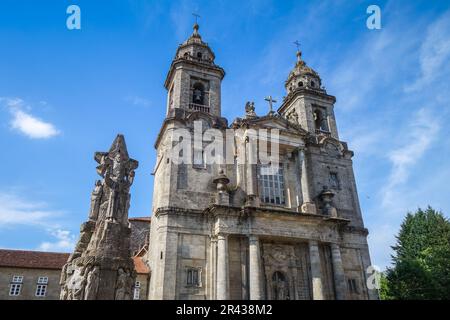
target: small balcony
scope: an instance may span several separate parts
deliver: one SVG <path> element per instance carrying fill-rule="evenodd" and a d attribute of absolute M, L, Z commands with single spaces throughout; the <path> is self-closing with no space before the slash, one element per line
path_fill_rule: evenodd
<path fill-rule="evenodd" d="M 189 103 L 188 107 L 189 109 L 190 110 L 203 112 L 208 113 L 210 112 L 210 107 L 208 106 L 192 103 Z"/>
<path fill-rule="evenodd" d="M 329 137 L 331 137 L 331 132 L 324 130 L 320 129 L 316 129 L 315 132 L 316 135 L 323 135 Z"/>

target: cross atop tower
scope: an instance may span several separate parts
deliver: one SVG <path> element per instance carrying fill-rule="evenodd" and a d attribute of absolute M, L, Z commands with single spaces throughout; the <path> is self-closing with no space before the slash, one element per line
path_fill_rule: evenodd
<path fill-rule="evenodd" d="M 273 107 L 273 103 L 276 103 L 277 101 L 273 99 L 274 98 L 270 95 L 264 99 L 267 101 L 268 101 L 269 105 L 269 115 L 270 115 L 274 114 Z"/>
<path fill-rule="evenodd" d="M 198 22 L 198 18 L 202 17 L 200 15 L 196 13 L 192 13 L 192 14 L 195 18 L 195 24 L 199 23 Z"/>
<path fill-rule="evenodd" d="M 297 49 L 296 56 L 297 54 L 297 61 L 300 62 L 301 60 L 301 56 L 302 54 L 300 50 L 300 42 L 297 40 L 293 42 L 296 45 Z"/>

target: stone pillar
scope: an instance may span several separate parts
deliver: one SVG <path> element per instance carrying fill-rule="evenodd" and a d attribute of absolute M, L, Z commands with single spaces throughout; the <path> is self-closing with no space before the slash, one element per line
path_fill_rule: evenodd
<path fill-rule="evenodd" d="M 250 300 L 262 300 L 263 298 L 262 288 L 261 281 L 261 262 L 260 258 L 261 256 L 260 245 L 259 240 L 257 236 L 249 236 L 249 274 L 250 296 Z"/>
<path fill-rule="evenodd" d="M 257 206 L 259 205 L 257 196 L 256 175 L 257 151 L 257 139 L 253 132 L 248 132 L 246 143 L 246 163 L 245 167 L 246 185 L 247 201 L 247 205 L 253 206 Z"/>
<path fill-rule="evenodd" d="M 312 200 L 312 195 L 309 176 L 307 161 L 303 148 L 298 150 L 298 155 L 301 166 L 301 187 L 302 191 L 303 203 L 301 207 L 301 212 L 306 213 L 313 213 L 313 214 L 317 213 L 315 204 Z"/>
<path fill-rule="evenodd" d="M 346 291 L 345 278 L 341 255 L 340 249 L 338 244 L 332 243 L 331 246 L 332 259 L 334 280 L 336 296 L 336 300 L 344 300 L 346 297 Z"/>
<path fill-rule="evenodd" d="M 216 296 L 217 300 L 228 300 L 228 240 L 226 235 L 218 235 L 217 242 L 217 281 Z"/>
<path fill-rule="evenodd" d="M 217 280 L 216 279 L 216 268 L 210 266 L 209 271 L 209 278 L 207 278 L 208 288 L 209 293 L 207 294 L 208 300 L 212 300 L 216 299 L 216 290 L 215 292 Z M 217 260 L 216 249 L 217 251 L 217 239 L 215 238 L 211 238 L 210 247 L 210 258 L 209 265 L 212 266 L 216 266 Z"/>
<path fill-rule="evenodd" d="M 314 300 L 324 300 L 323 293 L 322 282 L 321 267 L 320 256 L 318 242 L 314 240 L 310 240 L 309 243 L 310 260 L 311 270 L 312 292 L 312 296 Z"/>

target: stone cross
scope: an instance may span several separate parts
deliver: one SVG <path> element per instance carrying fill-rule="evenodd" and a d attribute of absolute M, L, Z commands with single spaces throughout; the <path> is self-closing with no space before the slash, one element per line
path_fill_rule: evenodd
<path fill-rule="evenodd" d="M 192 14 L 195 18 L 195 24 L 197 24 L 198 20 L 198 18 L 202 17 L 201 16 L 195 13 L 192 13 Z"/>
<path fill-rule="evenodd" d="M 297 51 L 300 51 L 300 43 L 297 39 L 295 42 L 293 42 L 296 46 L 297 47 Z"/>
<path fill-rule="evenodd" d="M 273 97 L 269 95 L 269 96 L 265 98 L 266 102 L 267 100 L 269 104 L 269 113 L 270 115 L 274 114 L 273 107 L 273 103 L 276 103 L 277 101 L 273 99 Z"/>

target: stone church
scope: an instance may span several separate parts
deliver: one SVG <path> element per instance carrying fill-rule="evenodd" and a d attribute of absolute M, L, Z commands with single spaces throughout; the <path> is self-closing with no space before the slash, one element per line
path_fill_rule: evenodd
<path fill-rule="evenodd" d="M 215 63 L 215 56 L 211 48 L 202 39 L 195 23 L 193 33 L 177 50 L 164 83 L 168 93 L 166 115 L 155 143 L 157 158 L 154 170 L 154 193 L 148 257 L 151 272 L 149 299 L 281 299 L 291 300 L 312 299 L 377 299 L 376 290 L 368 290 L 366 269 L 371 265 L 367 241 L 368 230 L 364 227 L 352 165 L 353 152 L 339 138 L 334 112 L 335 97 L 327 93 L 317 72 L 307 65 L 298 50 L 297 60 L 285 83 L 286 93 L 277 111 L 272 110 L 273 99 L 269 96 L 270 111 L 265 115 L 257 116 L 252 102 L 247 103 L 243 117 L 235 119 L 230 125 L 221 115 L 221 84 L 226 72 Z M 244 135 L 233 137 L 233 162 L 210 164 L 204 158 L 204 142 L 189 152 L 193 163 L 177 163 L 171 159 L 173 146 L 179 142 L 176 131 L 194 132 L 195 123 L 201 121 L 202 130 L 213 128 L 225 133 L 228 129 L 240 130 Z M 265 170 L 267 164 L 250 161 L 254 156 L 247 133 L 259 129 L 278 130 L 279 138 L 277 143 L 279 164 L 276 170 Z M 238 164 L 237 157 L 245 160 Z"/>

